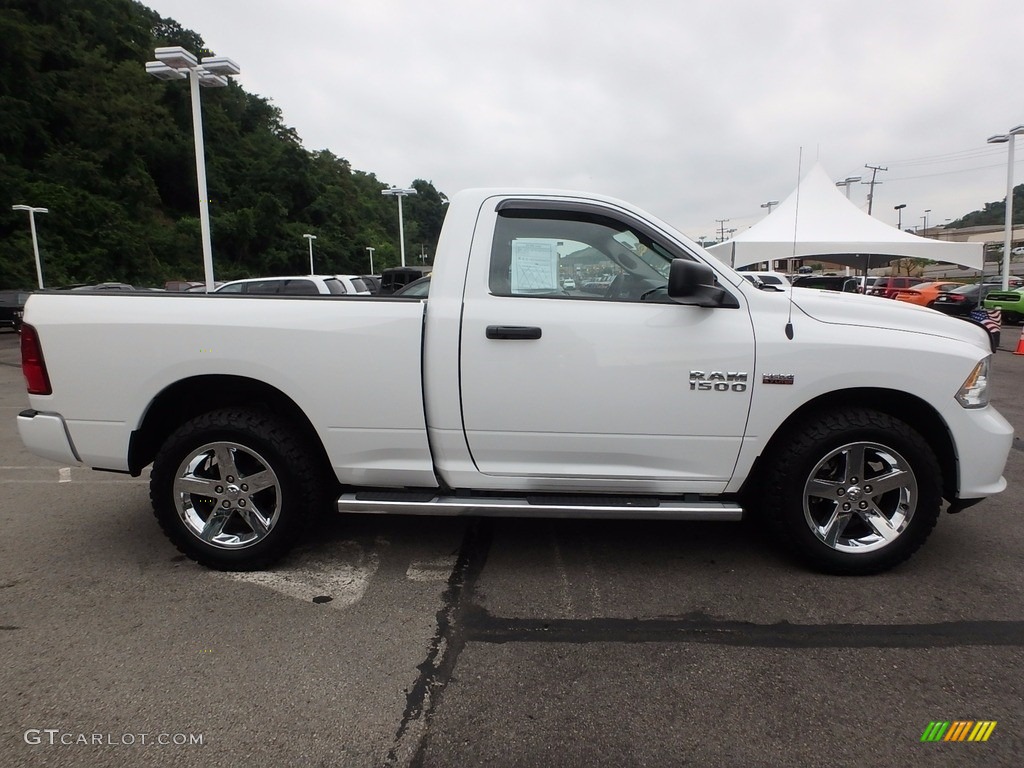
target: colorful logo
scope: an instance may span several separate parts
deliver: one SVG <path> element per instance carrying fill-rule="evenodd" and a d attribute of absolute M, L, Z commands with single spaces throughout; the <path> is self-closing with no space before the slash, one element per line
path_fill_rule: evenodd
<path fill-rule="evenodd" d="M 978 742 L 987 741 L 997 725 L 997 721 L 932 721 L 926 728 L 921 737 L 920 742 L 961 742 L 965 741 Z"/>

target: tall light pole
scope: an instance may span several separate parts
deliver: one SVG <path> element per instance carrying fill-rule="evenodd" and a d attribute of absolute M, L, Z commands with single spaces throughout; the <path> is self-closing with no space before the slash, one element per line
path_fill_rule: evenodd
<path fill-rule="evenodd" d="M 404 196 L 417 194 L 417 190 L 409 188 L 405 189 L 394 187 L 382 191 L 382 195 L 389 196 L 394 196 L 398 198 L 399 225 L 400 239 L 401 267 L 406 267 L 405 254 L 404 231 L 402 200 Z"/>
<path fill-rule="evenodd" d="M 45 214 L 49 212 L 47 208 L 24 205 L 12 205 L 12 210 L 21 211 L 27 211 L 29 216 L 31 236 L 35 260 L 38 284 L 40 290 L 44 289 L 40 254 L 38 244 L 37 235 L 34 217 L 35 213 L 41 213 Z"/>
<path fill-rule="evenodd" d="M 902 209 L 906 208 L 906 204 L 901 204 L 894 206 L 894 210 L 896 210 L 898 214 L 898 229 L 902 230 Z"/>
<path fill-rule="evenodd" d="M 313 241 L 318 238 L 314 235 L 306 233 L 302 236 L 308 240 L 309 248 L 310 270 L 310 274 L 311 276 L 315 274 L 314 268 L 313 253 Z"/>
<path fill-rule="evenodd" d="M 179 46 L 154 49 L 157 60 L 145 63 L 146 72 L 162 80 L 190 79 L 195 155 L 205 280 L 207 292 L 213 292 L 214 280 L 211 237 L 205 162 L 205 153 L 199 87 L 227 87 L 227 76 L 240 74 L 240 67 L 228 58 L 222 56 L 204 57 L 200 63 L 194 54 Z"/>
<path fill-rule="evenodd" d="M 925 236 L 927 236 L 928 224 L 928 215 L 931 211 L 931 209 L 925 209 L 924 214 L 924 230 Z"/>
<path fill-rule="evenodd" d="M 772 200 L 765 203 L 761 204 L 761 208 L 768 208 L 768 214 L 770 215 L 773 207 L 779 204 L 779 201 L 775 200 Z"/>
<path fill-rule="evenodd" d="M 365 247 L 369 254 L 369 274 L 372 275 L 374 274 L 373 265 L 373 254 L 376 248 L 372 247 Z"/>
<path fill-rule="evenodd" d="M 1002 290 L 1009 291 L 1009 278 L 1012 237 L 1013 180 L 1014 148 L 1016 136 L 1024 132 L 1024 123 L 1009 130 L 1007 134 L 997 134 L 988 138 L 986 143 L 1008 143 L 1008 161 L 1005 224 L 1002 270 Z"/>

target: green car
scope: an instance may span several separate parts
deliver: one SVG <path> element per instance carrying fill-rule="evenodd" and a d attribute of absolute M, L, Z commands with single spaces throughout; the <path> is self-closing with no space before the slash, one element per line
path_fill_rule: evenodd
<path fill-rule="evenodd" d="M 1002 321 L 1006 324 L 1019 324 L 1024 317 L 1024 288 L 1006 291 L 996 290 L 989 292 L 984 299 L 983 306 L 987 309 L 1002 309 Z"/>

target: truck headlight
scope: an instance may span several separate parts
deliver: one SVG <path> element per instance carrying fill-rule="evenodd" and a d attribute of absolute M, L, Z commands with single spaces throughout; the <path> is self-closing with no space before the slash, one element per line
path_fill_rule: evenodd
<path fill-rule="evenodd" d="M 989 383 L 990 357 L 986 357 L 978 363 L 962 385 L 955 397 L 963 408 L 981 408 L 989 405 Z"/>

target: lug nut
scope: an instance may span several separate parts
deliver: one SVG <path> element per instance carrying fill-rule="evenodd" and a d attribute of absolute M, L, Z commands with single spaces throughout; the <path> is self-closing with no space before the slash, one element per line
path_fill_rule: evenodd
<path fill-rule="evenodd" d="M 842 505 L 843 510 L 848 512 L 851 508 L 851 504 L 847 502 Z"/>
<path fill-rule="evenodd" d="M 215 489 L 216 493 L 221 494 L 224 490 L 223 486 L 218 485 Z"/>
<path fill-rule="evenodd" d="M 231 483 L 235 482 L 234 481 L 234 477 L 230 475 L 229 474 L 226 478 L 226 482 Z"/>
<path fill-rule="evenodd" d="M 868 508 L 868 503 L 865 501 L 861 501 L 859 504 L 859 508 L 863 510 Z"/>
<path fill-rule="evenodd" d="M 245 507 L 246 505 L 246 501 L 243 499 L 238 501 L 238 506 L 241 507 Z"/>
<path fill-rule="evenodd" d="M 222 507 L 226 509 L 230 507 L 230 501 L 226 499 L 222 501 Z"/>
<path fill-rule="evenodd" d="M 837 495 L 841 497 L 845 495 L 847 491 L 843 488 L 839 488 L 837 491 Z"/>
<path fill-rule="evenodd" d="M 240 487 L 241 491 L 246 492 L 248 491 L 248 487 L 247 484 L 242 484 Z"/>

